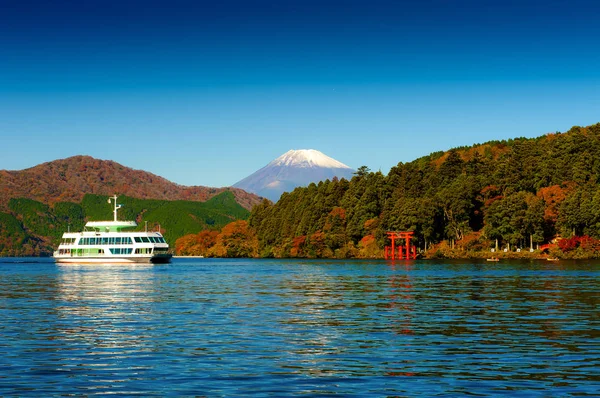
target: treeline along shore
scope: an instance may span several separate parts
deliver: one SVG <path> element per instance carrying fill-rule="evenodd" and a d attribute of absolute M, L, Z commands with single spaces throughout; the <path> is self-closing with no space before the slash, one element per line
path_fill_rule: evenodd
<path fill-rule="evenodd" d="M 381 258 L 387 241 L 386 231 L 414 231 L 421 256 L 462 258 L 477 257 L 521 257 L 600 258 L 600 123 L 586 127 L 574 127 L 564 133 L 552 133 L 536 138 L 519 138 L 491 142 L 434 153 L 407 163 L 400 163 L 386 175 L 361 166 L 351 180 L 328 180 L 286 193 L 275 203 L 264 201 L 253 208 L 248 221 L 238 221 L 227 226 L 222 230 L 184 236 L 177 241 L 177 251 L 182 254 L 214 256 L 336 258 Z"/>
<path fill-rule="evenodd" d="M 225 192 L 203 203 L 195 202 L 124 198 L 123 218 L 137 220 L 141 227 L 149 219 L 153 229 L 158 224 L 177 255 L 217 257 L 383 258 L 388 231 L 413 231 L 420 256 L 427 258 L 514 257 L 600 258 L 600 123 L 586 127 L 574 127 L 563 133 L 553 133 L 535 138 L 519 138 L 491 142 L 439 152 L 393 167 L 386 176 L 361 166 L 351 179 L 328 180 L 286 193 L 275 203 L 264 199 L 249 212 L 237 204 L 231 192 Z M 78 230 L 86 221 L 106 219 L 110 215 L 105 205 L 106 197 L 99 195 L 86 195 L 80 203 L 64 202 L 42 203 L 29 199 L 11 198 L 7 210 L 0 212 L 0 255 L 49 255 L 65 229 Z"/>

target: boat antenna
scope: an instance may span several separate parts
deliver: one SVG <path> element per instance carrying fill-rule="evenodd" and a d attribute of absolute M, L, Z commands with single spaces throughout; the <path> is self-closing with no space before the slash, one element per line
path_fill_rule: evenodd
<path fill-rule="evenodd" d="M 114 205 L 114 211 L 113 209 L 114 216 L 114 220 L 116 223 L 117 219 L 117 212 L 122 206 L 121 204 L 117 204 L 117 197 L 115 194 L 112 198 Z M 111 203 L 111 198 L 109 198 L 107 203 Z"/>

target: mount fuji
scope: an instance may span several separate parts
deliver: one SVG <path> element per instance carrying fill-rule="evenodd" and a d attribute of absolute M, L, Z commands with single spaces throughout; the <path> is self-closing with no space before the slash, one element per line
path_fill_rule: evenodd
<path fill-rule="evenodd" d="M 335 177 L 351 179 L 355 170 L 317 150 L 309 149 L 307 150 L 291 150 L 272 161 L 264 167 L 233 185 L 233 186 L 269 199 L 276 202 L 283 192 L 290 191 L 299 186 L 306 186 L 313 182 L 318 182 Z"/>

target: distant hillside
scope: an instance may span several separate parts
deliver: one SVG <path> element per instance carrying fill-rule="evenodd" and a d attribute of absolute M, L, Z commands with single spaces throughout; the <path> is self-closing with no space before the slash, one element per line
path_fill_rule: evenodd
<path fill-rule="evenodd" d="M 57 202 L 81 202 L 85 194 L 109 195 L 118 194 L 140 199 L 199 201 L 203 202 L 227 191 L 232 193 L 237 203 L 248 210 L 261 201 L 259 197 L 237 188 L 212 188 L 200 186 L 182 186 L 145 171 L 131 169 L 113 161 L 96 159 L 88 156 L 76 156 L 41 164 L 28 169 L 17 171 L 0 170 L 0 211 L 7 210 L 11 198 L 26 198 L 52 205 Z"/>
<path fill-rule="evenodd" d="M 14 198 L 9 200 L 7 212 L 0 212 L 0 256 L 50 255 L 65 231 L 81 231 L 86 221 L 112 220 L 112 208 L 107 202 L 107 196 L 87 194 L 80 202 L 55 202 L 52 206 L 26 198 Z M 190 201 L 174 201 L 138 199 L 124 196 L 119 197 L 119 203 L 124 206 L 119 212 L 119 220 L 135 220 L 138 224 L 138 230 L 143 230 L 147 221 L 149 230 L 160 229 L 169 244 L 174 245 L 176 239 L 187 234 L 194 234 L 207 229 L 217 230 L 234 221 L 247 218 L 250 212 L 237 203 L 232 192 L 225 191 L 204 202 Z"/>

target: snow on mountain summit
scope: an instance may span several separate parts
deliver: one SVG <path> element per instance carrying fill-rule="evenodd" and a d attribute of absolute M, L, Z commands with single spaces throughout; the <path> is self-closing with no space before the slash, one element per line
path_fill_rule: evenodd
<path fill-rule="evenodd" d="M 338 168 L 341 169 L 350 169 L 350 167 L 328 156 L 317 150 L 311 149 L 303 149 L 299 150 L 290 150 L 276 159 L 269 163 L 269 165 L 276 166 L 312 167 Z"/>
<path fill-rule="evenodd" d="M 290 150 L 269 163 L 264 167 L 233 185 L 233 187 L 237 187 L 264 197 L 277 201 L 283 192 L 289 192 L 300 186 L 306 186 L 313 182 L 317 183 L 328 179 L 339 178 L 351 179 L 354 172 L 352 168 L 316 150 L 310 149 L 303 150 Z"/>

